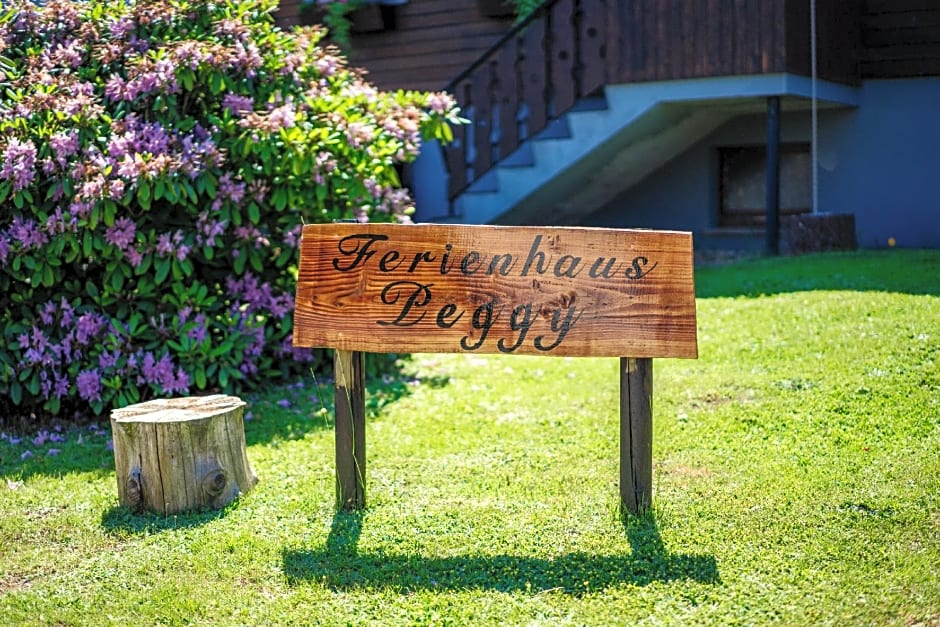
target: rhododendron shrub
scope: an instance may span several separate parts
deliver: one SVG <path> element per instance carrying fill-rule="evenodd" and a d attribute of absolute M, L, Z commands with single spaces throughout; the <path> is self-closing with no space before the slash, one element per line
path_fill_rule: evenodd
<path fill-rule="evenodd" d="M 321 46 L 319 29 L 283 31 L 274 26 L 270 1 L 141 0 L 137 2 L 90 1 L 6 4 L 0 13 L 0 384 L 0 416 L 62 415 L 89 409 L 96 413 L 159 395 L 191 394 L 216 389 L 231 392 L 309 367 L 316 354 L 290 347 L 298 239 L 302 224 L 340 219 L 407 221 L 412 202 L 398 180 L 396 166 L 415 158 L 423 137 L 449 138 L 449 123 L 457 121 L 454 103 L 446 94 L 377 92 L 331 48 Z"/>

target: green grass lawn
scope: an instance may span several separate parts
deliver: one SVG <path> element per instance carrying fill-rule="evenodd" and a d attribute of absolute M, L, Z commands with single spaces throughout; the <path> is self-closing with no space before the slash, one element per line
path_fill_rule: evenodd
<path fill-rule="evenodd" d="M 223 512 L 172 517 L 134 516 L 119 508 L 107 427 L 53 432 L 54 440 L 0 440 L 0 624 L 181 624 L 550 624 L 645 624 L 940 625 L 940 252 L 894 250 L 745 262 L 697 271 L 700 359 L 654 361 L 654 508 L 643 518 L 622 520 L 618 511 L 618 360 L 452 355 L 414 356 L 402 380 L 372 385 L 367 435 L 369 508 L 362 514 L 335 514 L 331 417 L 331 388 L 309 381 L 249 399 L 252 419 L 246 422 L 249 459 L 261 483 Z"/>

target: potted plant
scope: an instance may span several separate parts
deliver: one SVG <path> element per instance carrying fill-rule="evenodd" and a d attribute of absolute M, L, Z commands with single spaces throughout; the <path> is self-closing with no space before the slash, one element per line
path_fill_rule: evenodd
<path fill-rule="evenodd" d="M 408 0 L 304 0 L 301 9 L 303 24 L 321 23 L 328 28 L 331 40 L 342 48 L 349 49 L 351 34 L 376 32 L 395 29 L 395 7 L 404 3 Z"/>
<path fill-rule="evenodd" d="M 524 19 L 539 7 L 543 2 L 543 0 L 477 0 L 480 13 L 488 17 L 501 18 L 514 16 L 519 20 Z"/>

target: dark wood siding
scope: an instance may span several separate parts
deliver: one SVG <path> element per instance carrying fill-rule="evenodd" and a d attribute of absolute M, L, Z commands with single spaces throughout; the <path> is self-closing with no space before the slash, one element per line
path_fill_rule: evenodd
<path fill-rule="evenodd" d="M 861 21 L 861 40 L 864 49 L 859 70 L 864 78 L 894 78 L 933 75 L 940 75 L 940 0 L 864 0 Z"/>
<path fill-rule="evenodd" d="M 351 64 L 368 70 L 370 80 L 382 89 L 405 89 L 440 90 L 481 55 L 511 28 L 512 18 L 493 19 L 481 14 L 476 0 L 410 0 L 395 8 L 396 29 L 382 32 L 357 34 L 352 35 Z M 283 0 L 278 20 L 284 26 L 299 23 L 296 17 L 301 0 Z"/>
<path fill-rule="evenodd" d="M 819 78 L 850 84 L 857 84 L 859 80 L 858 66 L 859 62 L 859 0 L 817 0 L 816 7 L 817 70 Z M 809 2 L 805 0 L 788 0 L 786 12 L 786 71 L 798 74 L 811 75 L 811 26 Z"/>
<path fill-rule="evenodd" d="M 786 72 L 810 74 L 810 24 L 808 2 L 804 0 L 677 0 L 671 2 L 635 0 L 631 2 L 618 2 L 617 19 L 623 34 L 613 48 L 619 50 L 617 82 L 626 82 Z M 818 71 L 822 78 L 852 84 L 857 82 L 857 44 L 858 0 L 819 0 L 817 10 Z"/>
<path fill-rule="evenodd" d="M 565 0 L 552 12 L 563 13 L 566 4 L 578 5 L 577 23 L 584 26 L 581 39 L 594 32 L 603 45 L 604 71 L 596 76 L 586 77 L 589 81 L 628 82 L 784 72 L 810 74 L 809 0 Z M 396 30 L 353 35 L 351 63 L 369 70 L 371 80 L 382 88 L 442 89 L 510 29 L 512 20 L 483 17 L 475 0 L 412 0 L 396 8 L 397 24 Z M 858 83 L 860 4 L 865 6 L 867 24 L 878 23 L 864 32 L 875 41 L 894 41 L 916 32 L 910 28 L 899 35 L 889 31 L 893 20 L 916 20 L 918 37 L 929 37 L 937 28 L 938 0 L 817 0 L 818 68 L 820 77 L 850 84 Z M 282 0 L 279 20 L 285 25 L 295 23 L 301 0 Z M 899 55 L 899 45 L 876 54 Z M 904 53 L 917 53 L 905 44 Z"/>
<path fill-rule="evenodd" d="M 664 2 L 638 0 L 631 2 L 619 2 L 617 18 L 622 31 L 617 62 L 616 82 L 628 82 L 705 77 L 738 74 L 756 74 L 785 71 L 783 3 L 775 0 L 688 0 Z"/>

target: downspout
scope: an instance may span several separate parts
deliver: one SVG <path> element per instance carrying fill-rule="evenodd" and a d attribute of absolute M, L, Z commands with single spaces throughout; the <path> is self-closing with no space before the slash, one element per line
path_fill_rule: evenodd
<path fill-rule="evenodd" d="M 810 25 L 811 81 L 811 176 L 812 202 L 811 209 L 813 214 L 817 214 L 819 210 L 818 185 L 818 110 L 817 87 L 818 74 L 817 63 L 817 34 L 816 11 L 816 0 L 810 0 Z"/>
<path fill-rule="evenodd" d="M 766 195 L 765 199 L 766 215 L 766 251 L 768 255 L 775 256 L 779 254 L 779 225 L 780 137 L 780 96 L 772 96 L 767 99 L 767 129 L 766 152 Z"/>

